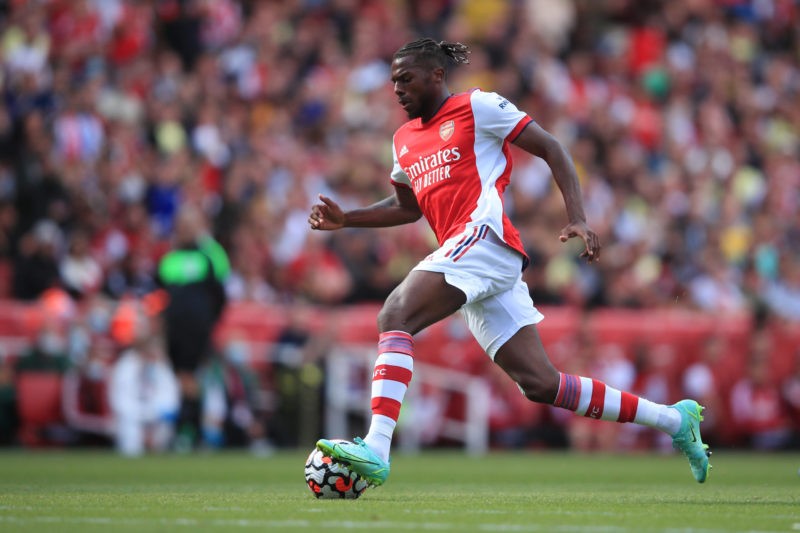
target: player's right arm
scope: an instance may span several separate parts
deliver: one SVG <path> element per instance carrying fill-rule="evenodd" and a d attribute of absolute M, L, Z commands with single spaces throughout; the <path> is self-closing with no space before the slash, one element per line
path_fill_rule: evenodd
<path fill-rule="evenodd" d="M 320 203 L 313 205 L 308 221 L 312 230 L 335 230 L 345 227 L 390 227 L 414 222 L 420 218 L 422 214 L 416 199 L 411 189 L 403 186 L 395 186 L 395 194 L 367 207 L 345 211 L 333 200 L 323 195 L 319 195 Z"/>
<path fill-rule="evenodd" d="M 542 159 L 548 164 L 557 185 L 561 191 L 565 203 L 569 224 L 561 230 L 560 239 L 563 243 L 574 237 L 579 237 L 584 241 L 585 249 L 581 256 L 585 258 L 590 262 L 599 260 L 601 247 L 598 236 L 588 226 L 586 220 L 577 172 L 565 147 L 549 133 L 534 122 L 530 122 L 513 142 L 522 149 Z"/>

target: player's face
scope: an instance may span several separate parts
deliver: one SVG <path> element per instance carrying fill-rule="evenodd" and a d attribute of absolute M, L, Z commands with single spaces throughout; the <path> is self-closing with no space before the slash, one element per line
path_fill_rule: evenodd
<path fill-rule="evenodd" d="M 437 75 L 437 71 L 423 64 L 416 62 L 414 56 L 404 56 L 395 59 L 392 64 L 391 79 L 394 85 L 394 91 L 398 98 L 400 104 L 406 112 L 410 119 L 427 116 L 431 111 L 435 111 L 439 103 L 436 99 L 441 90 L 441 75 Z"/>

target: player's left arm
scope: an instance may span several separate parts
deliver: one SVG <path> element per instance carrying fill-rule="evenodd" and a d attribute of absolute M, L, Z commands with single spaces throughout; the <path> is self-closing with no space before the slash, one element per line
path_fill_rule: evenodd
<path fill-rule="evenodd" d="M 584 241 L 585 249 L 581 256 L 587 258 L 591 262 L 599 259 L 601 246 L 598 236 L 589 228 L 586 219 L 579 182 L 575 167 L 569 154 L 564 146 L 549 133 L 539 126 L 535 121 L 531 121 L 512 142 L 526 151 L 545 160 L 548 165 L 561 192 L 565 203 L 569 223 L 561 230 L 560 239 L 563 243 L 572 237 L 579 237 Z"/>
<path fill-rule="evenodd" d="M 346 227 L 368 227 L 373 228 L 394 226 L 411 223 L 421 218 L 422 214 L 415 196 L 410 188 L 400 185 L 396 185 L 394 194 L 366 207 L 345 211 L 332 199 L 320 194 L 319 198 L 320 202 L 312 206 L 308 221 L 312 230 L 336 230 Z"/>

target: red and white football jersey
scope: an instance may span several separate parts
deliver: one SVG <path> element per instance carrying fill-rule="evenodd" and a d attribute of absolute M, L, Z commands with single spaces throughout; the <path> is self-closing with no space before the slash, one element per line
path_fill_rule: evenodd
<path fill-rule="evenodd" d="M 510 180 L 512 166 L 509 145 L 532 120 L 527 114 L 517 109 L 515 105 L 496 93 L 474 90 L 470 92 L 450 96 L 432 119 L 425 123 L 419 118 L 408 121 L 396 131 L 393 140 L 394 166 L 390 177 L 394 186 L 412 188 L 423 214 L 431 226 L 440 245 L 449 238 L 459 234 L 470 228 L 486 224 L 507 244 L 526 256 L 518 233 L 504 212 L 503 193 Z"/>

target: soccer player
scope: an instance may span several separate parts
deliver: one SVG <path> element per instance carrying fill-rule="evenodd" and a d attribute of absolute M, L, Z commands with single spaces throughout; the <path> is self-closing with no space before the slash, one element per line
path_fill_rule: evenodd
<path fill-rule="evenodd" d="M 599 259 L 601 247 L 598 237 L 587 225 L 576 170 L 564 146 L 503 96 L 478 90 L 452 95 L 445 82 L 448 63 L 468 63 L 468 48 L 463 44 L 422 39 L 404 45 L 394 55 L 390 73 L 396 96 L 410 119 L 394 133 L 391 180 L 395 194 L 368 207 L 345 211 L 333 200 L 320 194 L 320 202 L 312 207 L 308 222 L 313 230 L 334 230 L 345 227 L 389 227 L 413 222 L 424 216 L 436 235 L 440 247 L 416 265 L 387 299 L 378 315 L 379 343 L 372 384 L 371 421 L 367 436 L 342 443 L 320 438 L 316 448 L 343 462 L 374 485 L 383 484 L 389 473 L 390 444 L 403 398 L 413 372 L 413 335 L 459 310 L 482 348 L 517 384 L 528 399 L 564 408 L 586 417 L 653 427 L 672 435 L 674 447 L 685 453 L 696 481 L 705 482 L 710 466 L 699 428 L 703 407 L 693 400 L 683 400 L 671 406 L 657 404 L 592 379 L 559 372 L 548 359 L 535 326 L 544 316 L 535 308 L 520 274 L 528 262 L 519 234 L 504 212 L 502 196 L 511 174 L 510 142 L 547 162 L 564 199 L 569 223 L 560 231 L 561 242 L 580 237 L 585 246 L 581 256 L 591 262 Z"/>

